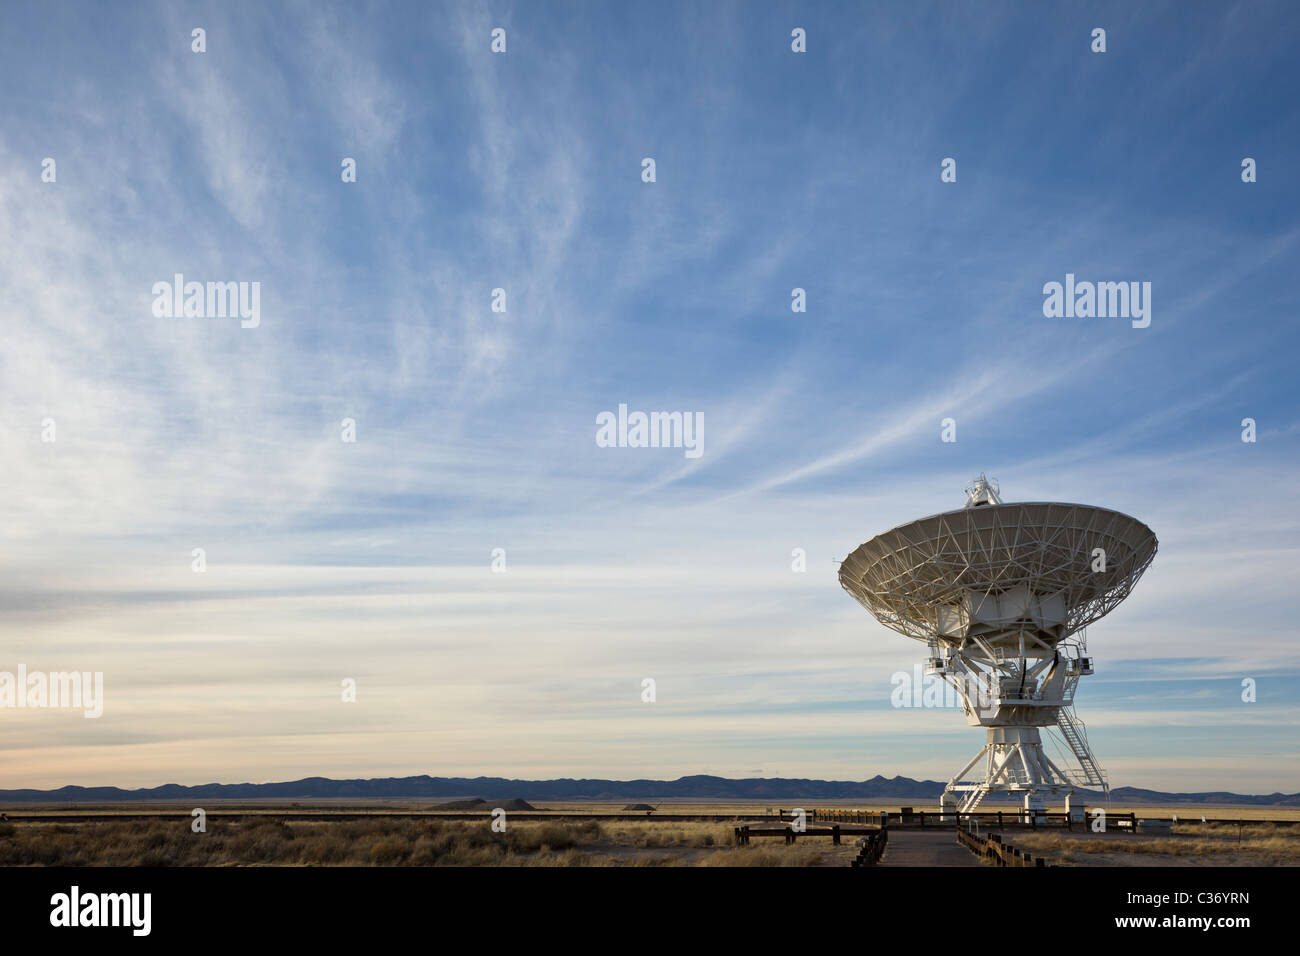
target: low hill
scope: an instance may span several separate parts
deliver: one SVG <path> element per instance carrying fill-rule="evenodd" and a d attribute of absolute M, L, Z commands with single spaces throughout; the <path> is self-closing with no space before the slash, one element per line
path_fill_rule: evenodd
<path fill-rule="evenodd" d="M 517 798 L 505 800 L 487 800 L 479 798 L 459 800 L 434 805 L 429 809 L 444 811 L 465 811 L 503 809 L 509 811 L 533 811 L 538 809 L 525 801 Z"/>

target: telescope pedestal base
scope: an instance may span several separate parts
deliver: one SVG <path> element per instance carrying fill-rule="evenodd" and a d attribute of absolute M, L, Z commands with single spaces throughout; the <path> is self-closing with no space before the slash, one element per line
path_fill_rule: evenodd
<path fill-rule="evenodd" d="M 1037 821 L 1046 809 L 1046 796 L 1074 789 L 1072 781 L 1044 754 L 1039 726 L 988 727 L 988 743 L 948 784 L 940 799 L 940 810 L 946 821 L 954 813 L 960 814 L 973 812 L 989 793 L 1023 794 L 1025 817 Z M 983 780 L 965 779 L 983 760 L 984 766 Z"/>

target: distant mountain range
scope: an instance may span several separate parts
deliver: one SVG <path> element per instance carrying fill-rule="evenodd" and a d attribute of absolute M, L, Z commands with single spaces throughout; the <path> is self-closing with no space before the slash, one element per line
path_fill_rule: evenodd
<path fill-rule="evenodd" d="M 704 775 L 685 776 L 673 781 L 646 780 L 560 779 L 533 781 L 492 777 L 450 778 L 422 775 L 413 777 L 339 780 L 317 777 L 278 783 L 209 784 L 190 786 L 170 784 L 144 789 L 67 786 L 52 790 L 0 790 L 0 803 L 100 803 L 104 802 L 287 799 L 414 799 L 510 797 L 531 801 L 574 801 L 619 802 L 650 799 L 702 802 L 768 800 L 915 800 L 920 805 L 935 804 L 945 785 L 940 782 L 878 776 L 864 781 L 831 781 L 795 778 L 761 778 L 733 779 Z M 1269 806 L 1300 806 L 1300 794 L 1247 795 L 1227 792 L 1171 793 L 1127 787 L 1111 790 L 1111 800 L 1122 803 L 1187 804 L 1212 803 Z M 1100 799 L 1100 792 L 1081 791 L 1086 799 Z"/>

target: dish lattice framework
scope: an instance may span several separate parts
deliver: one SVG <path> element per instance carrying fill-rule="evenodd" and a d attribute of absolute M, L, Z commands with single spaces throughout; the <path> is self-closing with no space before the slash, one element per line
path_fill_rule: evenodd
<path fill-rule="evenodd" d="M 881 623 L 914 639 L 958 647 L 981 616 L 979 605 L 987 596 L 1019 592 L 1034 604 L 1013 620 L 1002 614 L 1001 634 L 1030 632 L 1038 639 L 1053 645 L 1105 615 L 1123 601 L 1156 555 L 1157 540 L 1149 528 L 1135 518 L 1109 509 L 1069 503 L 1025 502 L 968 507 L 911 522 L 871 538 L 843 561 L 839 575 L 842 586 Z M 1105 550 L 1105 572 L 1094 571 L 1097 547 Z"/>

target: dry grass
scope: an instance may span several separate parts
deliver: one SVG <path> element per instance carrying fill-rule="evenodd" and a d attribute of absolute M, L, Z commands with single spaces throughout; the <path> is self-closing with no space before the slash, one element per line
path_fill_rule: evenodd
<path fill-rule="evenodd" d="M 1241 827 L 1240 840 L 1236 825 L 1179 824 L 1171 836 L 1152 836 L 1140 834 L 1073 835 L 1068 833 L 1018 832 L 1004 836 L 1015 847 L 1053 858 L 1059 862 L 1078 865 L 1122 865 L 1126 866 L 1191 865 L 1300 866 L 1300 827 L 1254 824 Z"/>
<path fill-rule="evenodd" d="M 652 848 L 665 847 L 679 847 L 704 848 L 729 845 L 732 841 L 732 828 L 726 825 L 708 822 L 686 821 L 682 822 L 642 823 L 606 822 L 600 825 L 601 834 L 618 846 Z"/>
<path fill-rule="evenodd" d="M 698 860 L 696 865 L 714 867 L 800 867 L 830 865 L 847 865 L 848 858 L 837 860 L 833 858 L 844 854 L 828 853 L 827 848 L 808 845 L 786 846 L 775 842 L 765 845 L 751 845 L 712 853 Z"/>
<path fill-rule="evenodd" d="M 732 827 L 728 823 L 660 818 L 605 821 L 582 819 L 539 821 L 509 819 L 506 833 L 493 833 L 487 820 L 450 820 L 440 817 L 396 818 L 377 815 L 360 819 L 311 821 L 269 814 L 237 822 L 209 816 L 207 833 L 192 833 L 189 818 L 72 823 L 0 822 L 0 865 L 15 866 L 244 866 L 792 866 L 847 865 L 857 852 L 850 839 L 837 848 L 823 838 L 811 838 L 787 847 L 779 838 L 760 838 L 744 848 L 732 846 Z M 1004 836 L 1015 847 L 1068 865 L 1162 865 L 1300 865 L 1300 828 L 1255 824 L 1237 825 L 1204 825 L 1182 821 L 1170 837 L 1113 832 L 1104 834 L 1011 830 Z"/>
<path fill-rule="evenodd" d="M 1189 804 L 1168 806 L 1136 806 L 1116 804 L 1107 808 L 1107 813 L 1134 812 L 1139 817 L 1155 817 L 1167 819 L 1175 815 L 1180 818 L 1180 824 L 1195 821 L 1199 827 L 1200 817 L 1229 819 L 1258 820 L 1300 821 L 1300 808 L 1288 807 L 1208 805 L 1193 805 Z"/>
<path fill-rule="evenodd" d="M 510 865 L 544 860 L 550 864 L 572 862 L 562 855 L 584 841 L 594 840 L 600 831 L 594 823 L 517 825 L 495 834 L 487 825 L 475 826 L 433 821 L 381 820 L 288 823 L 271 818 L 245 823 L 210 822 L 207 833 L 192 833 L 188 821 L 134 821 L 76 824 L 0 824 L 0 865 L 139 865 L 143 866 L 300 865 Z"/>
<path fill-rule="evenodd" d="M 629 822 L 688 822 L 673 817 L 726 814 L 745 819 L 764 816 L 767 809 L 786 808 L 867 810 L 899 812 L 899 802 L 868 800 L 863 801 L 777 800 L 730 802 L 676 802 L 647 798 L 657 809 L 651 817 L 629 812 Z M 378 816 L 393 811 L 426 813 L 432 820 L 443 817 L 431 800 L 367 800 L 318 798 L 304 802 L 275 799 L 253 800 L 207 800 L 203 805 L 213 811 L 255 813 L 292 820 L 294 812 L 374 813 Z M 1132 805 L 1116 803 L 1106 808 L 1109 814 L 1135 812 L 1137 816 L 1167 818 L 1176 813 L 1183 822 L 1199 821 L 1200 817 L 1253 820 L 1300 820 L 1300 808 L 1206 804 L 1158 805 Z M 8 804 L 0 808 L 26 816 L 54 813 L 134 814 L 153 811 L 189 814 L 193 803 L 151 802 L 100 804 Z M 625 802 L 533 801 L 538 810 L 576 814 L 622 814 Z M 908 803 L 918 810 L 934 811 L 936 807 L 919 799 Z M 999 806 L 985 803 L 984 810 L 997 810 Z M 1016 808 L 1003 804 L 1002 809 L 1011 812 Z M 1061 805 L 1049 808 L 1059 813 Z"/>
<path fill-rule="evenodd" d="M 189 820 L 0 824 L 0 866 L 223 866 L 256 865 L 293 866 L 662 866 L 666 865 L 747 866 L 801 866 L 825 864 L 831 854 L 810 845 L 731 847 L 731 828 L 720 824 L 696 822 L 634 823 L 585 821 L 509 823 L 505 833 L 494 833 L 487 822 L 385 819 L 342 821 L 292 821 L 268 817 L 240 823 L 209 819 L 207 833 L 192 833 Z"/>

